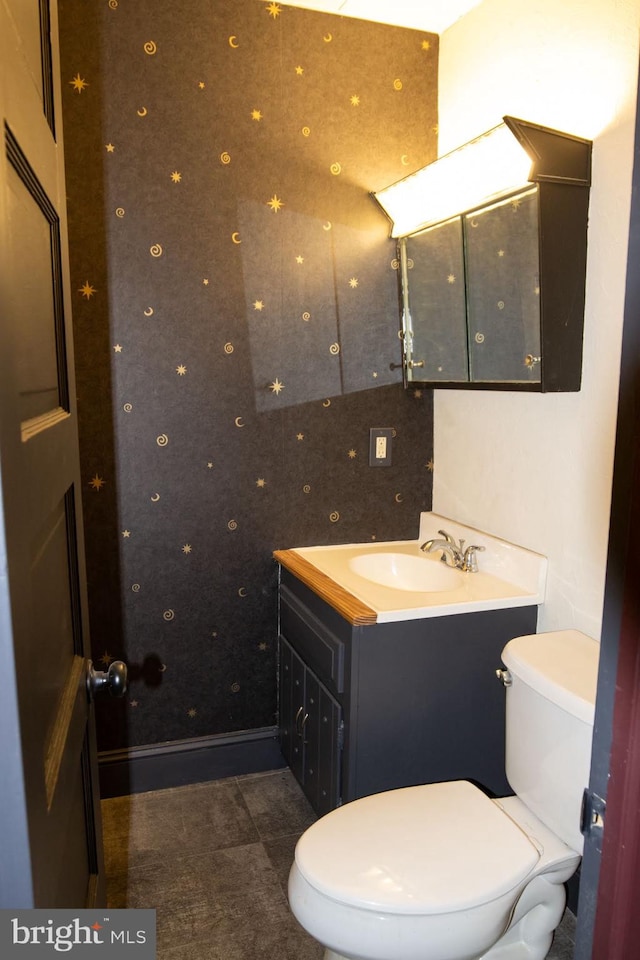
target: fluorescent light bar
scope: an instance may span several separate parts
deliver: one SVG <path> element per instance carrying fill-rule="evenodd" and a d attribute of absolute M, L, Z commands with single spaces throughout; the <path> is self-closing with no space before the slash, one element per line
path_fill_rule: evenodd
<path fill-rule="evenodd" d="M 524 185 L 529 181 L 532 161 L 509 128 L 502 123 L 476 139 L 449 153 L 413 174 L 378 192 L 373 195 L 392 222 L 391 237 L 405 236 L 478 206 Z"/>

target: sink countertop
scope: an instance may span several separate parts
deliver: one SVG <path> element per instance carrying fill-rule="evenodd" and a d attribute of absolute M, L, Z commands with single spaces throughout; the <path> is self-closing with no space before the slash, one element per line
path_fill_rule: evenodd
<path fill-rule="evenodd" d="M 544 601 L 547 564 L 546 557 L 434 513 L 421 513 L 419 539 L 329 546 L 301 547 L 275 553 L 274 557 L 353 623 L 390 622 L 539 604 Z M 369 553 L 392 553 L 420 557 L 427 563 L 439 563 L 439 551 L 426 555 L 419 550 L 420 544 L 428 539 L 437 538 L 439 529 L 445 529 L 458 540 L 462 538 L 467 546 L 473 544 L 486 547 L 478 556 L 478 573 L 460 573 L 460 586 L 443 591 L 412 591 L 383 585 L 356 574 L 349 565 L 352 558 Z"/>

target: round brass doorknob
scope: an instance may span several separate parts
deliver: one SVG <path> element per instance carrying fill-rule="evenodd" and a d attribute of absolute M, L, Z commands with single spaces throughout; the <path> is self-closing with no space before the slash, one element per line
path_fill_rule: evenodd
<path fill-rule="evenodd" d="M 113 661 L 106 672 L 94 670 L 92 661 L 89 661 L 87 680 L 87 687 L 89 695 L 91 698 L 98 692 L 107 691 L 112 697 L 123 697 L 127 688 L 127 667 L 125 663 L 121 661 Z"/>

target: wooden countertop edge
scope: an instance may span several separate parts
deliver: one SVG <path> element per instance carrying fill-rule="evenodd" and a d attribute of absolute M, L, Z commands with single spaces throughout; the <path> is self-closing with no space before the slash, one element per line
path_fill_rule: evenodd
<path fill-rule="evenodd" d="M 376 611 L 357 598 L 330 577 L 322 572 L 309 561 L 298 554 L 294 549 L 273 551 L 273 558 L 292 573 L 322 599 L 328 603 L 352 625 L 370 625 L 377 622 L 377 615 Z"/>

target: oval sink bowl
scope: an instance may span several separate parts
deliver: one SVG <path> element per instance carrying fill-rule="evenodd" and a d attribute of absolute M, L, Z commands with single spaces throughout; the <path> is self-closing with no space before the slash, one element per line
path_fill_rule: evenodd
<path fill-rule="evenodd" d="M 456 589 L 461 585 L 463 574 L 457 569 L 446 566 L 441 562 L 394 552 L 375 552 L 357 555 L 349 560 L 349 568 L 356 574 L 375 583 L 396 589 L 414 592 L 440 592 Z"/>

